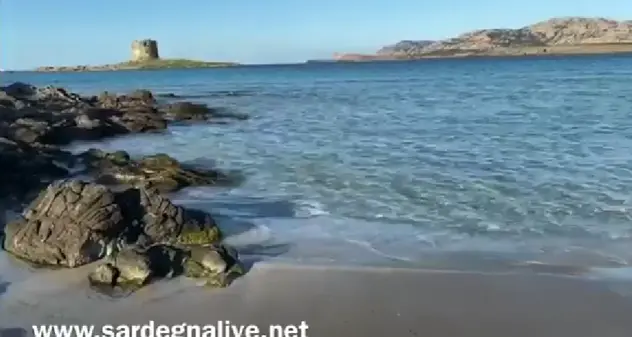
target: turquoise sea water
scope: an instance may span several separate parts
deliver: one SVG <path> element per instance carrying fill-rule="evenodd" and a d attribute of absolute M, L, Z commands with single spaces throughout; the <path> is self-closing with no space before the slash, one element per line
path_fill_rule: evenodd
<path fill-rule="evenodd" d="M 120 92 L 143 88 L 251 115 L 251 120 L 223 125 L 181 125 L 171 127 L 167 134 L 135 136 L 72 146 L 77 151 L 91 147 L 126 150 L 135 155 L 164 152 L 180 159 L 242 172 L 246 180 L 236 188 L 192 187 L 174 196 L 177 202 L 216 213 L 231 242 L 254 258 L 300 263 L 397 264 L 420 267 L 469 269 L 534 267 L 536 262 L 575 267 L 622 267 L 632 260 L 632 56 L 593 56 L 589 57 L 444 60 L 410 62 L 236 67 L 223 69 L 50 74 L 24 73 L 0 73 L 2 83 L 21 81 L 41 85 L 56 85 L 89 95 L 105 90 Z"/>

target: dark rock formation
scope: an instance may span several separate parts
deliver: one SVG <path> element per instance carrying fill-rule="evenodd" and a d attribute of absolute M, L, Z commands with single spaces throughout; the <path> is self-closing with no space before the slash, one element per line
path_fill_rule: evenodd
<path fill-rule="evenodd" d="M 156 278 L 180 275 L 203 278 L 210 285 L 225 286 L 233 276 L 243 272 L 235 250 L 221 244 L 221 232 L 212 217 L 204 212 L 175 205 L 160 193 L 194 185 L 214 184 L 226 180 L 227 176 L 219 172 L 201 170 L 181 164 L 163 153 L 134 160 L 124 151 L 109 153 L 93 149 L 77 156 L 58 147 L 79 140 L 96 140 L 123 134 L 165 130 L 168 120 L 207 120 L 220 116 L 204 105 L 185 103 L 164 107 L 159 106 L 151 92 L 142 90 L 125 95 L 103 94 L 97 97 L 84 97 L 53 86 L 38 88 L 21 82 L 0 88 L 0 202 L 2 206 L 11 208 L 33 200 L 18 219 L 0 227 L 0 241 L 4 249 L 16 257 L 39 266 L 60 267 L 75 267 L 103 259 L 104 263 L 89 275 L 90 282 L 101 287 L 122 287 L 136 289 Z M 61 180 L 70 176 L 72 171 L 82 166 L 99 181 L 120 185 L 115 188 L 100 184 L 76 180 Z"/>
<path fill-rule="evenodd" d="M 216 108 L 210 108 L 204 104 L 199 104 L 188 102 L 177 102 L 163 107 L 164 114 L 167 119 L 175 121 L 202 121 L 214 119 L 233 119 L 244 120 L 248 118 L 248 116 L 234 113 L 230 113 Z"/>
<path fill-rule="evenodd" d="M 139 132 L 158 131 L 166 129 L 167 122 L 157 109 L 153 102 L 149 102 L 142 96 L 133 95 L 127 96 L 111 96 L 86 98 L 73 93 L 69 93 L 62 88 L 50 87 L 38 88 L 27 84 L 15 83 L 0 89 L 2 102 L 5 109 L 0 119 L 4 125 L 0 128 L 3 136 L 29 143 L 64 145 L 76 140 L 95 140 L 130 133 Z"/>
<path fill-rule="evenodd" d="M 205 285 L 213 287 L 226 287 L 235 278 L 244 274 L 243 266 L 239 261 L 236 251 L 225 245 L 217 244 L 186 246 L 177 246 L 158 244 L 145 249 L 130 248 L 114 253 L 97 266 L 88 276 L 89 283 L 101 291 L 107 293 L 114 289 L 125 291 L 133 291 L 149 283 L 154 279 L 176 277 L 181 275 L 202 280 Z"/>
<path fill-rule="evenodd" d="M 188 258 L 185 260 L 183 273 L 189 277 L 202 279 L 206 285 L 216 287 L 224 287 L 231 283 L 233 278 L 244 274 L 244 269 L 240 262 L 236 250 L 224 245 L 207 245 L 205 246 L 193 246 L 189 247 L 189 251 Z"/>
<path fill-rule="evenodd" d="M 211 244 L 220 240 L 220 231 L 211 217 L 206 213 L 177 206 L 153 189 L 143 188 L 132 188 L 119 192 L 114 192 L 102 185 L 73 180 L 67 181 L 61 180 L 53 183 L 26 209 L 22 218 L 7 225 L 4 246 L 6 250 L 23 259 L 41 265 L 75 267 L 98 260 L 106 255 L 108 247 L 118 241 L 131 244 L 176 243 Z"/>
<path fill-rule="evenodd" d="M 136 186 L 143 185 L 150 185 L 164 192 L 172 192 L 188 186 L 212 185 L 220 183 L 229 183 L 230 179 L 226 174 L 212 170 L 204 171 L 183 165 L 173 158 L 165 154 L 157 154 L 145 157 L 138 160 L 132 160 L 126 152 L 120 151 L 110 153 L 95 149 L 91 149 L 79 155 L 87 167 L 87 172 L 96 177 L 98 182 L 106 184 L 127 184 Z"/>
<path fill-rule="evenodd" d="M 28 207 L 21 218 L 6 225 L 3 235 L 3 248 L 15 256 L 38 266 L 76 267 L 102 259 L 103 263 L 87 276 L 90 283 L 99 289 L 119 287 L 133 291 L 157 278 L 172 277 L 183 275 L 202 279 L 209 286 L 227 286 L 234 277 L 241 275 L 244 271 L 235 250 L 221 243 L 221 233 L 213 219 L 206 213 L 177 206 L 154 189 L 132 188 L 119 192 L 115 192 L 102 185 L 75 180 L 61 180 L 53 183 Z"/>
<path fill-rule="evenodd" d="M 125 225 L 121 208 L 117 202 L 115 194 L 103 186 L 75 181 L 59 181 L 48 186 L 23 214 L 23 218 L 8 224 L 5 230 L 6 235 L 4 248 L 16 256 L 36 264 L 75 267 L 98 260 L 105 255 L 107 244 L 115 238 L 123 229 Z"/>
<path fill-rule="evenodd" d="M 80 140 L 97 140 L 124 134 L 162 131 L 166 129 L 168 120 L 202 121 L 217 118 L 232 117 L 242 119 L 241 116 L 226 116 L 204 105 L 182 102 L 164 106 L 159 105 L 150 91 L 138 90 L 122 96 L 105 92 L 98 96 L 84 97 L 53 86 L 39 87 L 17 82 L 0 89 L 0 184 L 0 200 L 29 200 L 28 196 L 46 186 L 50 181 L 67 176 L 71 167 L 77 162 L 71 154 L 56 147 Z M 120 178 L 129 176 L 132 181 L 149 181 L 162 190 L 170 191 L 183 187 L 221 182 L 226 177 L 218 172 L 206 172 L 183 167 L 167 156 L 159 155 L 136 162 L 128 159 L 125 163 L 105 164 L 103 160 L 99 161 L 98 170 L 92 165 L 92 172 L 101 177 L 114 176 Z"/>
<path fill-rule="evenodd" d="M 4 203 L 5 207 L 11 208 L 15 205 L 19 206 L 22 201 L 31 199 L 52 181 L 66 177 L 69 173 L 66 167 L 71 166 L 74 160 L 71 154 L 53 147 L 42 145 L 33 145 L 23 142 L 0 137 L 0 202 Z"/>

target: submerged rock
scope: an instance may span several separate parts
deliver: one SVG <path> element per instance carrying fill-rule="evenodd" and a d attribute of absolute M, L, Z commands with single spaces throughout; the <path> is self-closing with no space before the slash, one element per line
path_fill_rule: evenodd
<path fill-rule="evenodd" d="M 178 121 L 202 121 L 214 119 L 233 119 L 242 120 L 249 119 L 247 115 L 235 113 L 230 113 L 220 108 L 211 108 L 204 104 L 185 102 L 177 102 L 165 106 L 161 109 L 164 113 L 167 119 Z"/>
<path fill-rule="evenodd" d="M 167 118 L 178 121 L 191 120 L 207 120 L 210 116 L 212 112 L 210 108 L 204 104 L 199 104 L 188 102 L 177 102 L 168 105 L 163 108 L 163 110 Z"/>
<path fill-rule="evenodd" d="M 111 152 L 111 153 L 96 149 L 91 149 L 81 154 L 90 174 L 94 175 L 100 183 L 112 184 L 149 185 L 163 192 L 170 192 L 191 186 L 211 185 L 229 181 L 228 176 L 220 172 L 212 170 L 204 171 L 185 166 L 166 154 L 157 154 L 144 157 L 138 160 L 132 160 L 128 154 L 123 151 Z"/>

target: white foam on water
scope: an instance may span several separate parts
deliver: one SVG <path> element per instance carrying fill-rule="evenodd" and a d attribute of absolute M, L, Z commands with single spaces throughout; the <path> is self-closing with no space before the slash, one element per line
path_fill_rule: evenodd
<path fill-rule="evenodd" d="M 306 218 L 315 217 L 323 215 L 328 215 L 329 213 L 325 210 L 325 206 L 321 203 L 317 201 L 313 200 L 309 200 L 305 201 L 300 201 L 296 203 L 295 212 L 295 216 L 298 218 Z"/>

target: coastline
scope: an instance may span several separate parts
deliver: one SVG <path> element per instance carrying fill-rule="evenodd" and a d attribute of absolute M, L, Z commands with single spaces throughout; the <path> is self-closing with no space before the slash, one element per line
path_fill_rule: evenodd
<path fill-rule="evenodd" d="M 447 336 L 523 336 L 544 335 L 567 336 L 625 336 L 631 329 L 626 317 L 631 308 L 628 299 L 612 291 L 606 283 L 581 280 L 564 275 L 556 277 L 548 275 L 438 271 L 392 268 L 294 266 L 261 263 L 227 289 L 202 289 L 195 286 L 194 281 L 181 279 L 158 282 L 142 289 L 128 298 L 114 300 L 102 297 L 88 290 L 82 268 L 42 272 L 21 282 L 0 279 L 0 326 L 13 327 L 20 325 L 28 329 L 33 319 L 43 323 L 91 323 L 102 324 L 145 323 L 151 319 L 160 324 L 177 324 L 185 321 L 194 324 L 209 324 L 219 320 L 227 320 L 239 324 L 296 324 L 304 319 L 311 325 L 313 335 L 342 336 L 363 334 L 367 336 L 402 336 L 420 334 Z M 89 315 L 85 308 L 91 308 Z"/>
<path fill-rule="evenodd" d="M 417 55 L 386 55 L 344 54 L 332 61 L 341 63 L 348 62 L 368 62 L 391 61 L 405 61 L 429 59 L 449 59 L 472 58 L 510 58 L 535 57 L 568 56 L 611 55 L 632 54 L 632 43 L 622 43 L 618 44 L 569 45 L 549 46 L 517 47 L 497 48 L 493 50 L 439 50 Z"/>
<path fill-rule="evenodd" d="M 153 70 L 176 69 L 192 69 L 215 68 L 220 68 L 238 66 L 238 63 L 228 62 L 213 62 L 193 60 L 183 59 L 157 59 L 140 62 L 124 62 L 113 64 L 100 65 L 92 66 L 88 65 L 66 66 L 44 66 L 35 68 L 33 71 L 38 72 L 92 72 L 115 71 L 138 70 Z"/>
<path fill-rule="evenodd" d="M 271 324 L 299 324 L 304 320 L 310 327 L 308 336 L 338 336 L 359 335 L 380 337 L 388 335 L 479 336 L 557 336 L 561 337 L 604 336 L 627 336 L 632 326 L 627 316 L 632 308 L 632 300 L 616 293 L 604 283 L 556 276 L 516 274 L 490 274 L 459 272 L 436 272 L 408 269 L 351 267 L 318 267 L 260 263 L 226 289 L 203 289 L 188 280 L 175 280 L 153 284 L 128 297 L 109 301 L 91 294 L 80 270 L 46 271 L 21 282 L 8 285 L 6 293 L 0 297 L 0 326 L 27 329 L 35 321 L 45 324 L 143 324 L 153 320 L 158 324 L 212 324 L 225 319 L 234 324 L 256 324 L 262 327 Z"/>

